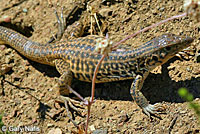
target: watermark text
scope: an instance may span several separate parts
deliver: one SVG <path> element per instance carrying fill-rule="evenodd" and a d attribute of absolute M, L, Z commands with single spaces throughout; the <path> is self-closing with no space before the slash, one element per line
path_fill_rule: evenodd
<path fill-rule="evenodd" d="M 40 130 L 41 129 L 37 126 L 2 126 L 1 131 L 4 132 L 39 132 Z"/>

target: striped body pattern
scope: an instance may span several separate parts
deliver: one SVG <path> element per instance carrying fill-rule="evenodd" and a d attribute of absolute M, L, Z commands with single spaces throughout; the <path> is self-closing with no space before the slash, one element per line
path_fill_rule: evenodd
<path fill-rule="evenodd" d="M 74 77 L 82 81 L 91 82 L 94 70 L 97 64 L 101 57 L 101 55 L 94 52 L 95 48 L 96 40 L 104 37 L 96 36 L 90 36 L 73 39 L 67 41 L 60 42 L 56 44 L 42 44 L 35 42 L 31 41 L 25 37 L 14 31 L 0 26 L 0 37 L 4 42 L 8 44 L 19 52 L 23 55 L 32 60 L 40 63 L 55 66 L 53 62 L 56 59 L 62 59 L 70 64 L 70 68 L 74 75 Z M 112 51 L 109 56 L 105 58 L 99 70 L 96 83 L 114 81 L 129 79 L 133 79 L 137 73 L 144 73 L 145 71 L 144 66 L 149 72 L 158 65 L 156 64 L 163 64 L 166 59 L 165 55 L 160 55 L 161 51 L 159 50 L 171 44 L 175 44 L 179 43 L 183 46 L 182 42 L 188 43 L 187 41 L 189 38 L 186 41 L 181 38 L 171 34 L 168 34 L 155 38 L 148 42 L 141 45 L 137 48 L 130 48 L 126 51 Z M 152 63 L 152 56 L 155 63 L 151 65 L 151 69 L 146 66 L 150 66 L 150 60 Z M 178 49 L 173 51 L 177 54 Z M 161 61 L 157 60 L 160 59 Z"/>
<path fill-rule="evenodd" d="M 133 79 L 132 85 L 130 89 L 130 93 L 132 97 L 135 101 L 137 105 L 141 107 L 144 112 L 149 116 L 152 114 L 158 114 L 159 110 L 165 108 L 156 104 L 150 105 L 148 101 L 144 96 L 141 91 L 144 81 L 148 75 L 150 71 L 156 67 L 165 63 L 176 54 L 185 48 L 189 46 L 193 39 L 189 37 L 183 37 L 177 36 L 173 34 L 164 34 L 149 41 L 141 45 L 137 48 L 126 47 L 125 51 L 113 51 L 109 53 L 100 66 L 97 74 L 96 83 L 116 81 L 129 79 Z M 64 41 L 60 41 L 55 44 L 42 44 L 32 41 L 16 32 L 7 28 L 0 26 L 0 44 L 8 44 L 20 53 L 26 57 L 34 61 L 44 64 L 55 66 L 58 71 L 61 75 L 58 81 L 60 95 L 69 95 L 69 90 L 67 86 L 70 86 L 73 78 L 74 77 L 82 81 L 91 82 L 95 68 L 102 55 L 95 53 L 96 46 L 101 38 L 102 40 L 105 38 L 98 36 L 91 36 L 81 37 Z"/>

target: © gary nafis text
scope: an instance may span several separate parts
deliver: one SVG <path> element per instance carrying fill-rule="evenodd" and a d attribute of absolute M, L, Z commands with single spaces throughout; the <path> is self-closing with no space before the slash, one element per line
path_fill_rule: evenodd
<path fill-rule="evenodd" d="M 9 126 L 7 130 L 11 132 L 39 132 L 40 130 L 40 128 L 36 126 L 20 126 L 22 127 L 18 126 L 20 127 L 13 126 Z"/>

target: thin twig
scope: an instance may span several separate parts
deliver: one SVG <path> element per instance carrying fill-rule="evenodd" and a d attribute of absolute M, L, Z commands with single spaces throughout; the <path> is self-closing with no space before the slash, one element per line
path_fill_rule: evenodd
<path fill-rule="evenodd" d="M 80 99 L 81 99 L 81 101 L 85 102 L 86 100 L 79 94 L 68 85 L 67 84 L 67 88 Z M 84 102 L 84 104 L 85 104 L 85 103 Z"/>
<path fill-rule="evenodd" d="M 183 17 L 187 15 L 187 13 L 182 13 L 184 14 L 176 15 L 171 17 L 166 19 L 167 20 L 163 20 L 157 23 L 153 24 L 152 25 L 145 28 L 136 32 L 136 33 L 130 35 L 118 42 L 112 47 L 112 50 L 118 46 L 122 43 L 131 38 L 139 34 L 140 33 L 150 30 L 150 29 L 158 26 L 171 20 L 177 19 L 178 18 Z"/>
<path fill-rule="evenodd" d="M 90 104 L 86 107 L 88 107 L 87 116 L 86 124 L 85 129 L 85 134 L 87 134 L 88 127 L 89 123 L 89 117 L 91 112 L 89 111 L 91 111 L 91 107 L 92 103 L 88 103 Z"/>
<path fill-rule="evenodd" d="M 95 87 L 96 76 L 98 72 L 98 70 L 100 66 L 100 65 L 106 56 L 106 54 L 104 54 L 101 58 L 96 66 L 95 70 L 94 71 L 92 82 L 92 87 L 91 98 L 90 102 L 93 103 L 94 99 L 95 90 L 92 90 L 96 88 Z"/>
<path fill-rule="evenodd" d="M 111 49 L 112 50 L 114 49 L 122 43 L 131 38 L 141 33 L 149 30 L 154 27 L 156 27 L 171 20 L 181 17 L 183 17 L 187 15 L 187 13 L 184 13 L 180 15 L 173 16 L 165 20 L 163 20 L 150 26 L 138 31 L 135 33 L 128 36 L 115 44 Z M 97 73 L 100 65 L 102 61 L 103 61 L 107 54 L 104 54 L 101 58 L 96 66 L 96 67 L 94 71 L 92 82 L 92 91 L 91 98 L 91 102 L 93 102 L 94 96 L 95 82 Z"/>
<path fill-rule="evenodd" d="M 89 122 L 89 118 L 90 114 L 91 106 L 94 100 L 95 88 L 95 84 L 96 76 L 98 72 L 98 70 L 100 66 L 100 65 L 106 56 L 107 55 L 103 55 L 96 66 L 93 76 L 92 83 L 92 90 L 91 95 L 92 93 L 91 98 L 92 99 L 88 101 L 88 109 L 87 118 L 85 130 L 85 134 L 87 134 L 87 131 Z"/>
<path fill-rule="evenodd" d="M 179 115 L 175 115 L 175 116 L 171 122 L 169 127 L 168 130 L 169 134 L 171 133 L 171 131 L 173 128 L 177 120 L 178 116 Z"/>
<path fill-rule="evenodd" d="M 161 21 L 150 26 L 138 31 L 135 33 L 128 36 L 115 44 L 111 49 L 112 50 L 114 49 L 122 43 L 131 38 L 134 37 L 139 34 L 146 31 L 150 30 L 150 29 L 158 26 L 171 20 L 177 19 L 178 18 L 183 17 L 187 15 L 187 13 L 182 13 L 184 14 L 176 15 Z M 100 66 L 100 65 L 104 59 L 107 55 L 108 54 L 104 54 L 101 58 L 96 66 L 96 67 L 93 74 L 92 85 L 92 89 L 91 100 L 88 101 L 88 109 L 87 120 L 85 130 L 85 134 L 87 134 L 87 132 L 89 121 L 90 111 L 92 103 L 93 103 L 95 90 L 95 84 L 96 76 L 98 72 L 98 70 Z"/>

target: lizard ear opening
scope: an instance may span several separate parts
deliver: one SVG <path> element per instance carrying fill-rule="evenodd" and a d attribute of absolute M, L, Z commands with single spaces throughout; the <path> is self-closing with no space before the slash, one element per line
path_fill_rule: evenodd
<path fill-rule="evenodd" d="M 152 58 L 152 60 L 157 61 L 158 61 L 158 57 L 155 55 L 153 55 Z"/>

